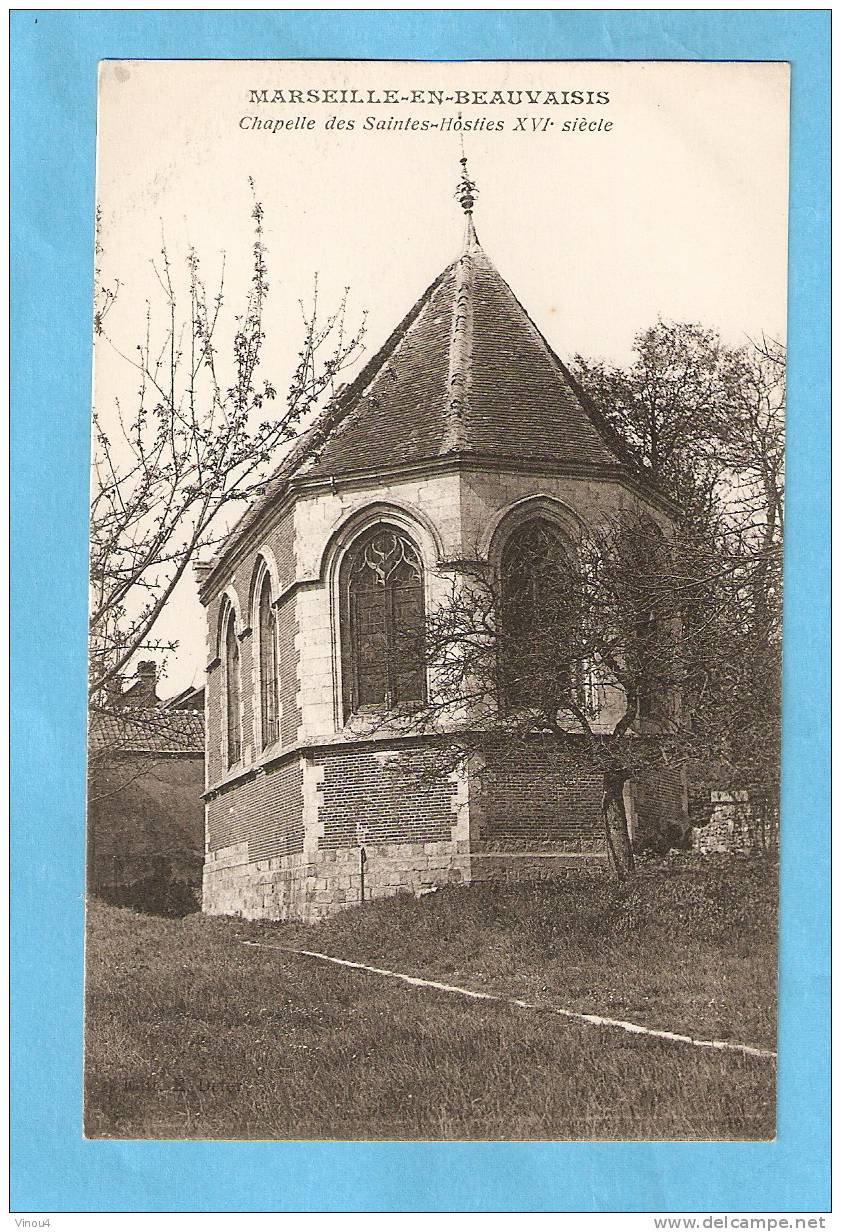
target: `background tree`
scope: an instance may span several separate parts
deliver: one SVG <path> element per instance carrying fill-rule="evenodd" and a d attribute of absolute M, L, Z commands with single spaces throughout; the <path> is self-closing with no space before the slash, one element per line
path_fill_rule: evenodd
<path fill-rule="evenodd" d="M 286 394 L 277 407 L 277 381 L 261 374 L 265 340 L 264 313 L 269 284 L 262 207 L 255 198 L 249 283 L 239 310 L 229 309 L 224 262 L 214 290 L 208 290 L 196 250 L 189 249 L 182 271 L 175 268 L 165 242 L 152 262 L 159 290 L 158 304 L 147 302 L 143 337 L 129 353 L 118 345 L 108 330 L 124 287 L 102 276 L 102 249 L 97 238 L 94 318 L 96 353 L 107 347 L 124 360 L 131 384 L 106 412 L 94 408 L 90 568 L 90 694 L 94 705 L 109 705 L 119 694 L 122 680 L 140 651 L 160 656 L 174 647 L 154 636 L 156 623 L 191 561 L 224 532 L 231 512 L 262 491 L 284 445 L 292 441 L 321 399 L 332 391 L 339 373 L 359 355 L 365 324 L 349 332 L 346 327 L 347 291 L 336 309 L 320 317 L 317 278 L 310 309 L 301 305 L 302 341 Z"/>
<path fill-rule="evenodd" d="M 776 797 L 779 776 L 782 630 L 782 567 L 784 504 L 785 352 L 781 344 L 764 339 L 738 351 L 738 363 L 733 365 L 728 416 L 717 432 L 713 447 L 719 465 L 722 514 L 716 541 L 719 556 L 733 571 L 735 593 L 731 613 L 719 632 L 722 651 L 717 670 L 725 679 L 724 692 L 738 693 L 743 721 L 730 725 L 725 739 L 720 741 L 720 758 L 734 787 L 758 788 Z"/>
<path fill-rule="evenodd" d="M 709 447 L 728 419 L 736 352 L 725 347 L 715 332 L 694 323 L 662 321 L 635 336 L 633 364 L 624 368 L 576 355 L 572 373 L 587 397 L 595 403 L 622 438 L 642 469 L 694 516 L 703 513 L 712 502 L 719 466 Z"/>
<path fill-rule="evenodd" d="M 585 397 L 596 404 L 625 443 L 641 470 L 679 504 L 683 524 L 712 537 L 734 537 L 727 551 L 768 558 L 781 544 L 783 515 L 785 387 L 785 348 L 777 341 L 765 339 L 736 348 L 725 346 L 716 332 L 696 324 L 660 321 L 634 338 L 634 360 L 626 369 L 576 355 L 571 374 Z"/>
<path fill-rule="evenodd" d="M 779 773 L 781 637 L 781 578 L 784 489 L 785 347 L 767 338 L 738 347 L 725 347 L 716 333 L 696 325 L 661 321 L 636 337 L 634 362 L 625 369 L 576 357 L 574 375 L 586 397 L 592 398 L 626 440 L 641 469 L 678 501 L 681 511 L 681 537 L 697 561 L 705 558 L 710 592 L 723 586 L 728 600 L 716 606 L 718 656 L 694 678 L 704 683 L 695 712 L 696 729 L 708 732 L 706 762 L 713 762 L 731 786 L 760 785 L 775 791 Z M 705 641 L 710 637 L 710 612 L 699 616 L 698 636 Z"/>
<path fill-rule="evenodd" d="M 779 772 L 780 580 L 783 489 L 784 350 L 777 342 L 726 349 L 715 333 L 696 326 L 660 322 L 636 340 L 636 361 L 626 370 L 576 360 L 575 378 L 625 438 L 643 476 L 677 500 L 676 522 L 667 538 L 648 517 L 628 512 L 590 530 L 572 558 L 548 523 L 535 523 L 531 542 L 516 542 L 508 565 L 504 556 L 498 574 L 478 558 L 463 567 L 446 602 L 431 614 L 425 632 L 424 650 L 434 684 L 428 704 L 413 720 L 420 729 L 437 731 L 452 758 L 492 759 L 539 741 L 603 777 L 602 811 L 607 849 L 619 877 L 631 875 L 634 865 L 624 801 L 624 785 L 658 769 L 713 767 L 733 785 L 775 783 Z"/>

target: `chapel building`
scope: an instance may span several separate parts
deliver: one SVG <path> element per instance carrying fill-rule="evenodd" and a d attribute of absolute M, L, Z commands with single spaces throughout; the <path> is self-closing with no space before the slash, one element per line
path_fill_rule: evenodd
<path fill-rule="evenodd" d="M 473 224 L 474 189 L 463 161 L 460 202 L 467 218 L 462 252 L 433 282 L 351 384 L 342 389 L 286 460 L 258 502 L 241 518 L 212 563 L 200 569 L 200 593 L 207 615 L 205 912 L 254 918 L 311 920 L 374 897 L 494 877 L 534 877 L 581 860 L 604 861 L 600 775 L 547 755 L 538 742 L 483 775 L 439 766 L 432 738 L 382 718 L 424 703 L 430 687 L 429 669 L 420 658 L 394 651 L 448 592 L 461 562 L 478 558 L 497 571 L 521 557 L 535 536 L 554 535 L 572 555 L 586 527 L 625 508 L 643 511 L 667 532 L 675 509 L 643 479 L 609 425 L 579 394 L 570 375 L 485 253 Z M 679 776 L 665 774 L 626 793 L 632 828 L 686 812 Z M 603 690 L 604 726 L 609 731 L 623 705 L 621 690 Z"/>

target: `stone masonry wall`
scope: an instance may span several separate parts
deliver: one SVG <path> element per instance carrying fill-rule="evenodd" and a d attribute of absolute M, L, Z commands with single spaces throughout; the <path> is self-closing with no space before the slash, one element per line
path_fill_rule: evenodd
<path fill-rule="evenodd" d="M 248 843 L 244 841 L 206 853 L 203 877 L 202 909 L 205 914 L 238 916 L 247 919 L 307 919 L 314 891 L 310 867 L 302 854 L 275 857 L 256 861 L 248 860 Z"/>
<path fill-rule="evenodd" d="M 779 851 L 779 812 L 776 796 L 764 791 L 752 792 L 741 790 L 710 790 L 703 802 L 704 821 L 693 829 L 693 849 L 703 854 L 724 853 L 730 854 L 775 853 Z"/>
<path fill-rule="evenodd" d="M 295 594 L 290 594 L 280 602 L 277 612 L 277 634 L 281 744 L 284 748 L 297 740 L 301 719 L 299 687 L 299 671 L 300 655 L 297 643 L 299 630 L 297 618 L 297 604 Z"/>
<path fill-rule="evenodd" d="M 249 919 L 293 919 L 312 922 L 350 907 L 359 907 L 362 887 L 360 849 L 325 851 L 248 862 L 247 844 L 241 842 L 208 854 L 204 870 L 203 911 L 212 915 L 231 915 Z M 366 849 L 365 880 L 365 901 L 402 893 L 420 894 L 446 884 L 459 884 L 469 880 L 469 859 L 464 842 L 391 844 Z"/>

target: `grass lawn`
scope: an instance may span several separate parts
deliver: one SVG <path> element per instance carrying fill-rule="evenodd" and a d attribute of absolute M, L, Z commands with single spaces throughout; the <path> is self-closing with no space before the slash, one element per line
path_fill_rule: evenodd
<path fill-rule="evenodd" d="M 776 875 L 768 864 L 685 861 L 642 872 L 629 889 L 618 886 L 602 872 L 576 872 L 555 881 L 506 886 L 477 885 L 416 899 L 384 899 L 311 926 L 204 918 L 163 919 L 90 902 L 88 915 L 85 1124 L 87 1136 L 270 1139 L 756 1139 L 774 1135 L 775 1070 L 772 1061 L 670 1044 L 495 1003 L 477 1002 L 290 954 L 239 945 L 245 939 L 304 948 L 461 985 L 685 1032 L 774 1048 L 776 1011 Z"/>

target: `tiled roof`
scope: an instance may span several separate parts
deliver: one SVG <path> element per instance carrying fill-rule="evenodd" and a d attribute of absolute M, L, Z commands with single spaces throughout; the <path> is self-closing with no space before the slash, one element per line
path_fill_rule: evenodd
<path fill-rule="evenodd" d="M 183 754 L 204 755 L 204 714 L 195 711 L 137 707 L 127 709 L 123 712 L 93 710 L 91 714 L 89 732 L 89 751 L 93 754 L 112 753 L 119 754 L 128 753 Z"/>
<path fill-rule="evenodd" d="M 617 434 L 596 408 L 587 402 L 569 373 L 482 249 L 469 217 L 463 254 L 439 275 L 352 382 L 341 389 L 311 427 L 298 440 L 258 499 L 242 515 L 212 563 L 213 569 L 274 499 L 297 477 L 323 479 L 446 458 L 475 458 L 586 469 L 626 466 L 653 491 Z"/>
<path fill-rule="evenodd" d="M 359 381 L 316 459 L 301 468 L 308 476 L 326 477 L 359 470 L 373 470 L 436 458 L 464 455 L 546 462 L 559 465 L 614 466 L 622 461 L 621 447 L 593 410 L 585 408 L 562 365 L 471 232 L 471 240 L 462 256 L 447 268 L 371 362 L 363 389 Z"/>
<path fill-rule="evenodd" d="M 205 702 L 205 687 L 204 672 L 197 671 L 194 676 L 194 682 L 188 686 L 176 695 L 161 702 L 163 708 L 169 710 L 180 710 L 195 711 L 203 713 Z M 197 678 L 201 683 L 194 683 Z"/>

